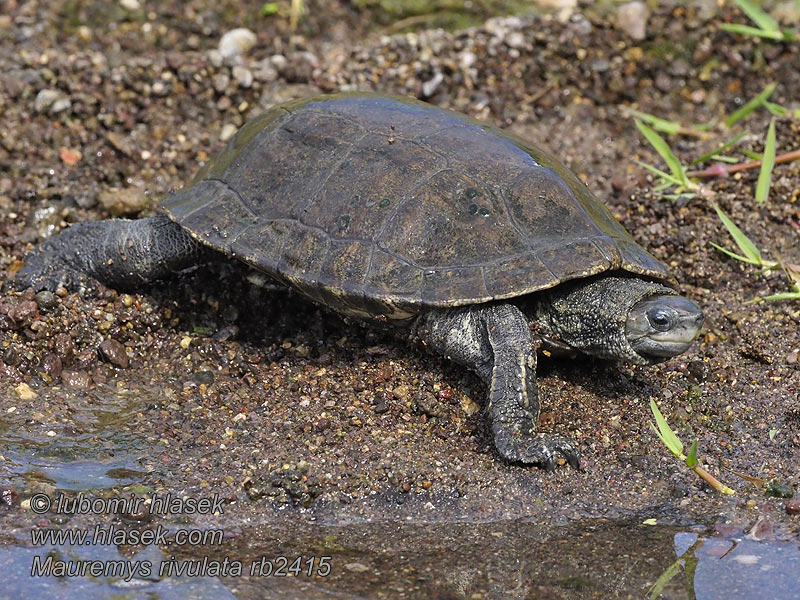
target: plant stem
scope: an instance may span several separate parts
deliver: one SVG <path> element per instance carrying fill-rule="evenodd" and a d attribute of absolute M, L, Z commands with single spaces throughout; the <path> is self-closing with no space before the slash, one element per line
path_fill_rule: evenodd
<path fill-rule="evenodd" d="M 746 170 L 761 168 L 762 160 L 754 161 L 740 163 L 729 166 L 722 164 L 717 164 L 699 171 L 690 171 L 685 174 L 689 177 L 726 177 L 733 173 Z M 778 164 L 800 159 L 800 149 L 798 149 L 775 157 L 774 163 Z"/>

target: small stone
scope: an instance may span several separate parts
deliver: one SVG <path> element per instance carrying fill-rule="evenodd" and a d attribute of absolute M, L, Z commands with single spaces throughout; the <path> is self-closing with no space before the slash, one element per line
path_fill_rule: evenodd
<path fill-rule="evenodd" d="M 147 198 L 142 189 L 136 187 L 118 188 L 111 188 L 101 191 L 98 197 L 100 204 L 114 216 L 130 215 L 139 213 L 144 209 L 147 204 Z"/>
<path fill-rule="evenodd" d="M 129 365 L 129 360 L 124 346 L 119 342 L 113 339 L 106 339 L 99 345 L 99 351 L 101 358 L 114 365 L 121 368 L 127 368 Z"/>
<path fill-rule="evenodd" d="M 355 562 L 344 564 L 344 568 L 352 572 L 361 573 L 365 572 L 370 570 L 369 567 L 361 563 Z"/>
<path fill-rule="evenodd" d="M 253 80 L 253 74 L 248 68 L 238 65 L 233 67 L 232 72 L 233 76 L 241 88 L 248 88 L 252 86 Z"/>
<path fill-rule="evenodd" d="M 48 353 L 43 357 L 41 365 L 42 371 L 48 375 L 53 381 L 57 381 L 61 377 L 62 371 L 62 361 L 55 353 Z"/>
<path fill-rule="evenodd" d="M 431 97 L 436 91 L 444 80 L 443 74 L 438 70 L 431 79 L 423 83 L 422 88 L 422 92 L 423 96 L 427 97 Z"/>
<path fill-rule="evenodd" d="M 52 114 L 65 110 L 71 106 L 70 100 L 59 90 L 45 89 L 38 93 L 34 101 L 34 108 L 37 113 L 41 113 L 48 112 Z"/>
<path fill-rule="evenodd" d="M 255 34 L 251 30 L 244 28 L 238 28 L 227 32 L 221 38 L 218 47 L 220 53 L 224 59 L 228 60 L 236 57 L 245 55 L 256 44 L 257 38 Z"/>
<path fill-rule="evenodd" d="M 238 129 L 234 124 L 230 123 L 226 123 L 223 127 L 220 133 L 220 139 L 222 142 L 226 142 L 230 140 L 236 133 Z"/>
<path fill-rule="evenodd" d="M 505 40 L 505 42 L 509 47 L 519 49 L 524 48 L 525 44 L 525 39 L 523 34 L 517 30 L 513 32 L 509 33 Z"/>
<path fill-rule="evenodd" d="M 227 88 L 230 82 L 230 77 L 224 73 L 220 73 L 215 76 L 213 80 L 212 84 L 215 90 L 219 93 L 223 93 Z"/>
<path fill-rule="evenodd" d="M 62 360 L 68 362 L 72 360 L 74 353 L 74 344 L 69 334 L 63 333 L 59 333 L 54 338 L 54 351 Z"/>
<path fill-rule="evenodd" d="M 392 390 L 393 395 L 398 399 L 402 399 L 407 397 L 409 393 L 409 389 L 408 386 L 402 385 L 398 386 Z"/>
<path fill-rule="evenodd" d="M 475 414 L 480 410 L 480 406 L 473 400 L 470 398 L 465 396 L 461 399 L 460 406 L 463 411 L 467 416 L 471 416 Z"/>
<path fill-rule="evenodd" d="M 800 515 L 800 498 L 798 498 L 793 500 L 786 502 L 785 507 L 787 514 L 792 515 Z"/>
<path fill-rule="evenodd" d="M 278 71 L 269 58 L 261 61 L 257 64 L 253 74 L 255 79 L 264 82 L 274 82 L 278 77 Z"/>
<path fill-rule="evenodd" d="M 637 0 L 622 5 L 618 7 L 616 15 L 616 26 L 635 40 L 639 41 L 645 39 L 646 35 L 646 27 L 649 14 L 649 9 L 645 3 Z"/>
<path fill-rule="evenodd" d="M 798 363 L 798 359 L 799 353 L 797 350 L 792 350 L 786 357 L 786 362 L 790 364 L 796 364 Z"/>
<path fill-rule="evenodd" d="M 29 400 L 33 399 L 37 397 L 37 395 L 31 387 L 26 383 L 21 383 L 14 388 L 15 392 L 20 399 L 25 400 Z"/>
<path fill-rule="evenodd" d="M 180 343 L 180 347 L 183 349 L 188 349 L 191 344 L 192 340 L 193 339 L 189 336 L 185 336 L 181 339 Z"/>
<path fill-rule="evenodd" d="M 84 371 L 74 371 L 66 370 L 62 372 L 62 382 L 66 385 L 73 388 L 88 388 L 90 384 L 90 379 L 88 374 Z"/>
<path fill-rule="evenodd" d="M 42 290 L 36 294 L 35 299 L 38 306 L 41 311 L 49 310 L 56 307 L 58 303 L 58 300 L 56 296 L 53 292 L 46 290 Z"/>
<path fill-rule="evenodd" d="M 119 4 L 124 8 L 129 11 L 138 11 L 141 7 L 139 0 L 119 0 Z"/>

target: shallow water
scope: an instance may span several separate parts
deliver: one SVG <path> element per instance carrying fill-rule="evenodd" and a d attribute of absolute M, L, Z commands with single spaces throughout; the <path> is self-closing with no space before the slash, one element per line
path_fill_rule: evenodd
<path fill-rule="evenodd" d="M 582 521 L 563 527 L 545 527 L 522 520 L 488 523 L 365 523 L 342 526 L 297 525 L 248 528 L 216 548 L 207 547 L 175 552 L 171 547 L 147 546 L 137 552 L 134 548 L 96 545 L 31 547 L 22 540 L 0 550 L 0 572 L 5 577 L 0 599 L 28 597 L 147 599 L 160 598 L 533 598 L 656 598 L 713 600 L 718 598 L 791 600 L 800 598 L 800 549 L 797 545 L 709 535 L 705 528 L 643 525 L 638 521 Z M 32 561 L 39 556 L 38 569 L 48 557 L 77 564 L 81 561 L 119 561 L 139 565 L 147 562 L 154 565 L 150 576 L 31 577 Z M 227 576 L 203 577 L 228 558 Z M 157 575 L 161 562 L 172 560 L 173 574 Z M 196 572 L 191 577 L 174 573 L 177 564 Z M 230 565 L 240 563 L 244 573 L 238 577 Z M 320 577 L 325 561 L 330 565 L 329 574 Z M 290 566 L 300 556 L 299 570 Z M 247 572 L 256 563 L 254 576 Z M 306 568 L 316 571 L 309 578 Z"/>

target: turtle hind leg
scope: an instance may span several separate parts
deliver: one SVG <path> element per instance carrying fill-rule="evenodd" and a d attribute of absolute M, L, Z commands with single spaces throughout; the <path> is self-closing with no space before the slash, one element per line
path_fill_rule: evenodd
<path fill-rule="evenodd" d="M 197 264 L 204 250 L 184 229 L 164 215 L 136 220 L 116 219 L 76 224 L 60 234 L 42 243 L 25 258 L 25 265 L 6 286 L 18 289 L 32 287 L 37 291 L 44 289 L 53 291 L 62 286 L 71 290 L 86 291 L 95 280 L 117 289 L 132 289 Z"/>
<path fill-rule="evenodd" d="M 416 334 L 435 351 L 475 371 L 489 388 L 487 409 L 496 448 L 503 457 L 510 461 L 537 465 L 550 470 L 554 469 L 556 454 L 562 455 L 570 465 L 577 468 L 579 464 L 579 452 L 568 438 L 536 432 L 539 413 L 539 405 L 536 381 L 536 354 L 527 319 L 516 306 L 510 304 L 474 305 L 461 309 L 431 311 L 421 316 L 416 327 Z"/>

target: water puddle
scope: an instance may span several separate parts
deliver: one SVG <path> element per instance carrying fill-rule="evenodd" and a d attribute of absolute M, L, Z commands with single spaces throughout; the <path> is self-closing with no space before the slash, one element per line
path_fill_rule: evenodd
<path fill-rule="evenodd" d="M 0 418 L 0 443 L 4 467 L 0 472 L 0 480 L 6 478 L 9 483 L 20 480 L 59 489 L 76 491 L 100 489 L 129 484 L 139 480 L 143 475 L 138 459 L 148 447 L 145 434 L 136 428 L 136 415 L 148 396 L 140 390 L 116 389 L 111 386 L 98 386 L 90 391 L 65 396 L 57 387 L 41 390 L 35 408 L 16 410 L 20 400 L 10 399 L 3 405 L 15 407 Z M 31 414 L 35 417 L 28 420 L 16 419 L 17 414 Z"/>
<path fill-rule="evenodd" d="M 121 600 L 187 598 L 283 599 L 288 598 L 443 598 L 488 599 L 661 598 L 678 599 L 797 600 L 800 596 L 800 549 L 797 544 L 757 541 L 741 536 L 713 536 L 703 527 L 646 526 L 639 521 L 582 521 L 563 527 L 544 526 L 519 520 L 489 523 L 365 523 L 342 526 L 324 526 L 296 523 L 247 529 L 218 546 L 146 546 L 142 549 L 110 546 L 71 546 L 23 547 L 14 545 L 0 549 L 0 571 L 4 579 L 0 599 L 36 596 L 87 599 L 113 597 Z M 40 570 L 49 556 L 52 565 L 96 561 L 151 565 L 150 573 L 127 576 L 30 576 L 35 557 Z"/>

